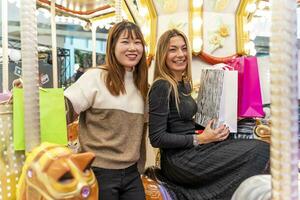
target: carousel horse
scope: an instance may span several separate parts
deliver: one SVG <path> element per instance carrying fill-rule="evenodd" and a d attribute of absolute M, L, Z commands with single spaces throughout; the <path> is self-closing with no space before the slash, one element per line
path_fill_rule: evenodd
<path fill-rule="evenodd" d="M 141 176 L 142 182 L 144 187 L 146 198 L 146 200 L 172 200 L 172 199 L 169 193 L 163 185 L 162 183 L 157 176 L 159 173 L 160 175 L 160 170 L 158 167 L 154 167 L 154 166 L 146 169 L 145 174 Z"/>
<path fill-rule="evenodd" d="M 76 121 L 72 123 L 67 126 L 68 140 L 68 148 L 70 148 L 71 149 L 73 153 L 77 153 L 79 151 L 80 145 L 78 135 L 79 126 L 78 125 L 78 120 L 76 120 Z"/>
<path fill-rule="evenodd" d="M 66 147 L 48 143 L 43 143 L 32 151 L 28 156 L 23 167 L 17 190 L 17 200 L 59 200 L 63 199 L 70 200 L 82 200 L 80 199 L 91 200 L 98 199 L 98 186 L 97 181 L 90 167 L 95 157 L 95 154 L 89 152 L 77 154 L 73 154 L 71 150 Z"/>
<path fill-rule="evenodd" d="M 265 124 L 260 120 L 257 119 L 256 121 L 256 125 L 254 129 L 254 137 L 263 141 L 270 143 L 271 136 L 271 132 L 270 123 L 268 122 Z"/>

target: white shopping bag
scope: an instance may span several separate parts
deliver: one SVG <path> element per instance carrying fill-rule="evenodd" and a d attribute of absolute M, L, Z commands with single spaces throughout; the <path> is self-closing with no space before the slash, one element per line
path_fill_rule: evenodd
<path fill-rule="evenodd" d="M 216 120 L 212 128 L 216 128 L 223 124 L 229 127 L 230 132 L 237 132 L 237 110 L 238 72 L 221 69 L 203 69 L 201 74 L 200 83 L 200 88 L 198 94 L 197 100 L 198 110 L 196 114 L 195 121 L 200 125 L 205 127 L 212 118 Z"/>

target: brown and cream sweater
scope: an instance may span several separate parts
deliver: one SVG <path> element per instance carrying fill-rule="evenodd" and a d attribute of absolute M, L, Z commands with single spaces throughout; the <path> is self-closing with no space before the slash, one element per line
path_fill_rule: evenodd
<path fill-rule="evenodd" d="M 69 99 L 76 113 L 80 113 L 79 124 L 79 138 L 82 151 L 89 151 L 95 153 L 96 157 L 93 166 L 102 168 L 113 169 L 122 169 L 130 166 L 137 162 L 139 158 L 143 131 L 144 119 L 144 104 L 143 99 L 139 91 L 133 83 L 133 72 L 126 72 L 124 77 L 125 83 L 126 94 L 118 96 L 113 96 L 108 90 L 105 85 L 103 77 L 105 70 L 96 68 L 98 69 L 92 69 L 83 74 L 78 81 L 65 90 L 65 97 Z"/>

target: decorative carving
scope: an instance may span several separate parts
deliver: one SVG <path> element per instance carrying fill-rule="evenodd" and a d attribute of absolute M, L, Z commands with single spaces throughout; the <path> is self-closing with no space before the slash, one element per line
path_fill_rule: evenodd
<path fill-rule="evenodd" d="M 26 200 L 37 199 L 42 200 L 55 199 L 64 199 L 69 200 L 82 199 L 91 200 L 98 199 L 98 188 L 97 181 L 90 167 L 91 164 L 94 159 L 94 154 L 89 152 L 78 154 L 74 154 L 66 147 L 48 143 L 43 143 L 29 154 L 25 162 L 20 179 L 17 194 L 17 200 Z"/>

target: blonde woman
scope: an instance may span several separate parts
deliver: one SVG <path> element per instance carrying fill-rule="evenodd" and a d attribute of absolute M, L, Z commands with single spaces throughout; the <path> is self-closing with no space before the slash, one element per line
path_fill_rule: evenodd
<path fill-rule="evenodd" d="M 222 125 L 214 130 L 211 127 L 213 120 L 208 123 L 202 134 L 196 135 L 196 130 L 193 118 L 197 110 L 197 105 L 194 100 L 190 95 L 192 87 L 191 70 L 191 53 L 186 36 L 181 32 L 174 29 L 165 32 L 160 38 L 157 45 L 154 76 L 154 81 L 149 92 L 149 135 L 152 146 L 161 149 L 161 170 L 163 181 L 168 184 L 166 186 L 174 192 L 173 199 L 186 200 L 229 200 L 235 190 L 243 180 L 251 176 L 262 173 L 267 169 L 269 157 L 269 145 L 264 142 L 256 140 L 233 140 L 227 139 L 229 134 L 228 126 Z"/>

